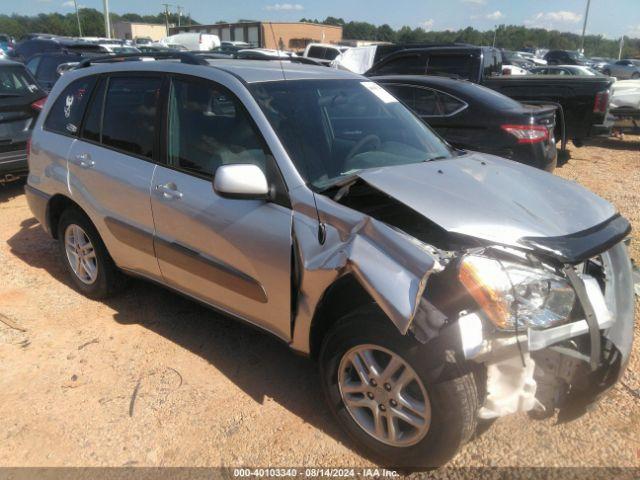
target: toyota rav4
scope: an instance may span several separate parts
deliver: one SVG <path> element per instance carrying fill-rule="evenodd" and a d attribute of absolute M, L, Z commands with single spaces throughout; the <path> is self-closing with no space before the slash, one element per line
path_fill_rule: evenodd
<path fill-rule="evenodd" d="M 319 363 L 320 378 L 330 409 L 358 447 L 380 464 L 413 468 L 438 466 L 448 461 L 483 421 L 526 410 L 536 417 L 553 415 L 560 408 L 580 413 L 618 380 L 627 364 L 632 342 L 634 311 L 630 262 L 624 241 L 631 227 L 612 205 L 573 182 L 499 157 L 453 149 L 385 89 L 356 74 L 286 61 L 208 60 L 188 54 L 176 54 L 177 59 L 117 62 L 86 61 L 57 81 L 35 126 L 30 147 L 27 193 L 32 213 L 56 240 L 76 289 L 96 300 L 118 291 L 123 273 L 150 279 L 273 334 Z"/>

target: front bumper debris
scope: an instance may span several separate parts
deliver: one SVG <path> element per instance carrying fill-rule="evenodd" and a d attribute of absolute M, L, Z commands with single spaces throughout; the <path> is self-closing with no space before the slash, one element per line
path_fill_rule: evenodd
<path fill-rule="evenodd" d="M 627 365 L 632 345 L 634 317 L 634 299 L 631 266 L 625 246 L 622 242 L 601 255 L 605 277 L 604 293 L 595 277 L 584 274 L 579 276 L 579 283 L 584 286 L 583 295 L 578 296 L 584 311 L 593 314 L 589 322 L 586 318 L 543 330 L 526 329 L 516 334 L 495 334 L 487 339 L 483 330 L 484 321 L 481 312 L 466 313 L 459 318 L 458 323 L 462 352 L 465 358 L 484 365 L 487 373 L 486 398 L 478 416 L 482 418 L 493 418 L 520 411 L 543 411 L 553 409 L 570 391 L 580 390 L 583 403 L 593 402 L 619 379 Z M 587 351 L 566 346 L 587 343 Z"/>

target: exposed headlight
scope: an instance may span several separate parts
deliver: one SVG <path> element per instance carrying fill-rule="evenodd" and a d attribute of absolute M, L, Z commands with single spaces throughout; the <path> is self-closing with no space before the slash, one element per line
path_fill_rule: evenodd
<path fill-rule="evenodd" d="M 558 325 L 566 321 L 573 308 L 576 293 L 566 280 L 549 271 L 531 268 L 520 264 L 474 255 L 468 255 L 460 262 L 459 279 L 495 326 L 504 330 L 514 330 L 517 322 L 518 328 L 527 328 L 542 329 Z"/>

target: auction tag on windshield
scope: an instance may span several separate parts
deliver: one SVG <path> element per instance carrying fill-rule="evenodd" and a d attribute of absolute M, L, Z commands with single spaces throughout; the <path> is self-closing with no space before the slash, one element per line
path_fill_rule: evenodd
<path fill-rule="evenodd" d="M 381 100 L 385 103 L 396 103 L 399 101 L 393 97 L 390 93 L 385 90 L 379 85 L 375 83 L 371 82 L 361 82 L 361 84 L 375 95 Z"/>

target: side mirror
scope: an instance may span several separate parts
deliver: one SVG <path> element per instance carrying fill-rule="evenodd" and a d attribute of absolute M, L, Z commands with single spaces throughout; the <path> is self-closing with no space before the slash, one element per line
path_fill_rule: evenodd
<path fill-rule="evenodd" d="M 269 189 L 267 180 L 265 174 L 258 166 L 251 164 L 229 164 L 218 167 L 214 175 L 213 184 L 214 191 L 223 197 L 241 199 L 259 199 L 266 200 L 269 195 Z"/>

